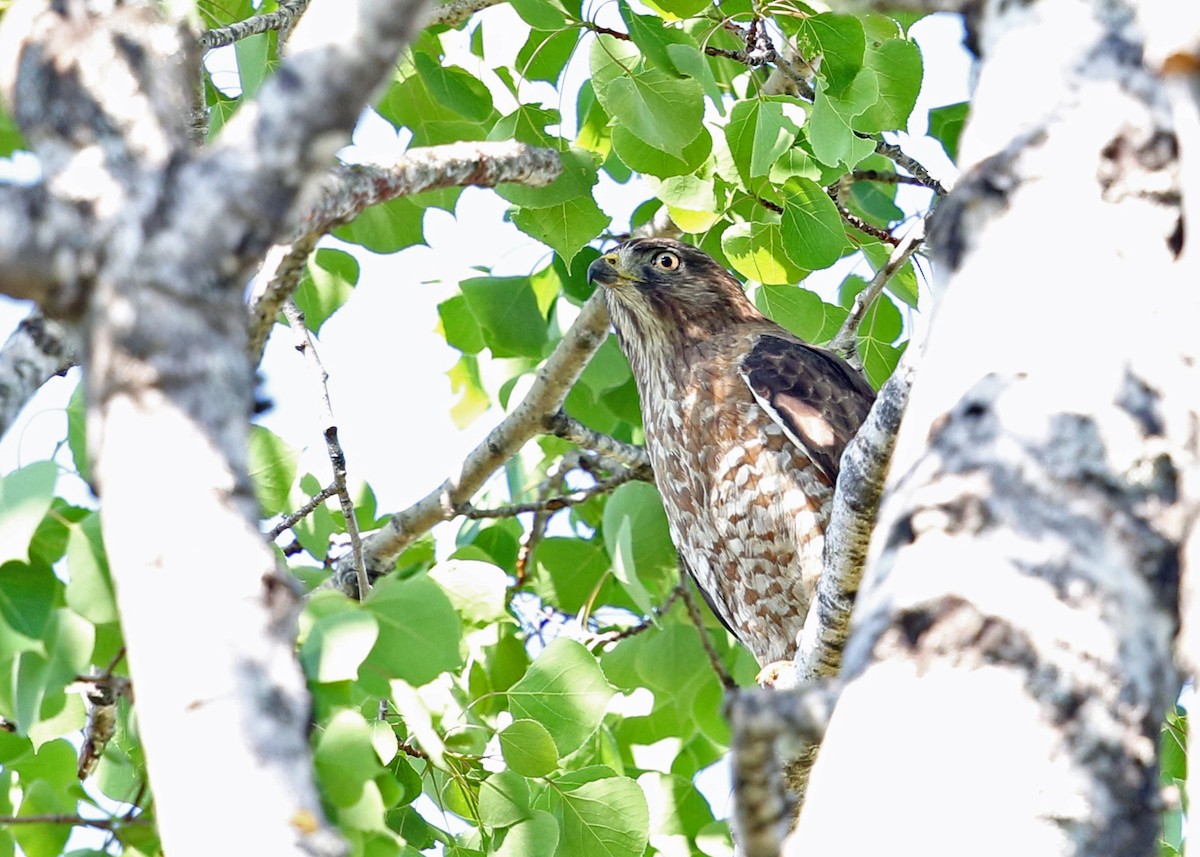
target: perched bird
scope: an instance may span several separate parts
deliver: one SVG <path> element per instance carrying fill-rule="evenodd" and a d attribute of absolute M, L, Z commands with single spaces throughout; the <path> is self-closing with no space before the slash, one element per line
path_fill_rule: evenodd
<path fill-rule="evenodd" d="M 824 534 L 842 452 L 865 418 L 874 398 L 873 390 L 849 364 L 829 351 L 808 344 L 757 311 L 738 281 L 703 251 L 669 238 L 634 239 L 591 263 L 588 279 L 603 286 L 620 346 L 629 360 L 641 399 L 646 441 L 674 543 L 682 560 L 714 612 L 763 665 L 791 658 L 821 570 Z"/>

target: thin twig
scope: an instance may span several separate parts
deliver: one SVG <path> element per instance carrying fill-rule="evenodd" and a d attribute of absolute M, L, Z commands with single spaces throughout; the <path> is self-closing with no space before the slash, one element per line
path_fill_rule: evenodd
<path fill-rule="evenodd" d="M 313 376 L 317 388 L 325 441 L 333 472 L 333 482 L 339 501 L 351 547 L 355 572 L 357 577 L 359 600 L 364 599 L 369 591 L 369 583 L 363 558 L 362 539 L 359 532 L 353 501 L 350 497 L 346 483 L 346 461 L 344 452 L 341 448 L 328 390 L 328 374 L 323 367 L 302 313 L 292 300 L 284 305 L 284 314 L 295 337 L 297 350 L 301 352 Z"/>
<path fill-rule="evenodd" d="M 857 360 L 856 346 L 858 329 L 870 308 L 890 280 L 923 244 L 924 230 L 923 220 L 907 233 L 896 245 L 885 264 L 877 271 L 869 284 L 855 296 L 854 304 L 839 331 L 827 347 L 854 364 Z"/>
<path fill-rule="evenodd" d="M 855 181 L 866 181 L 887 184 L 906 184 L 920 186 L 926 186 L 925 182 L 914 176 L 905 175 L 900 173 L 876 170 L 854 170 L 849 174 L 849 178 Z"/>
<path fill-rule="evenodd" d="M 522 402 L 513 409 L 463 461 L 456 474 L 415 504 L 393 515 L 383 529 L 368 536 L 366 542 L 367 561 L 373 575 L 385 573 L 400 553 L 413 541 L 438 523 L 454 517 L 456 508 L 473 497 L 495 471 L 541 430 L 545 414 L 557 411 L 577 378 L 607 336 L 608 318 L 603 296 L 598 292 L 587 300 L 575 322 L 539 369 L 535 380 Z M 340 589 L 352 584 L 348 570 L 340 562 L 333 573 L 332 585 Z"/>
<path fill-rule="evenodd" d="M 689 617 L 699 633 L 701 643 L 717 676 L 726 690 L 735 690 L 737 686 L 714 647 L 703 619 L 703 615 L 692 594 L 689 582 L 689 575 L 683 567 L 681 562 L 680 570 L 681 574 L 681 594 L 688 611 Z"/>
<path fill-rule="evenodd" d="M 284 532 L 309 515 L 326 500 L 339 492 L 336 482 L 325 487 L 294 512 L 284 518 L 269 531 L 267 535 L 269 541 L 273 541 Z"/>
<path fill-rule="evenodd" d="M 544 418 L 543 425 L 545 431 L 585 449 L 591 450 L 612 459 L 633 470 L 640 471 L 633 478 L 645 481 L 651 480 L 653 475 L 648 452 L 644 447 L 626 443 L 591 429 L 569 416 L 562 409 Z"/>
<path fill-rule="evenodd" d="M 856 229 L 880 241 L 894 245 L 899 242 L 888 230 L 880 228 L 868 223 L 864 220 L 853 214 L 840 203 L 839 196 L 840 188 L 837 183 L 825 189 L 827 194 L 834 203 L 843 220 Z"/>
<path fill-rule="evenodd" d="M 632 637 L 642 633 L 657 625 L 659 619 L 665 616 L 677 600 L 685 595 L 687 583 L 682 581 L 670 592 L 661 605 L 654 608 L 650 614 L 637 623 L 624 629 L 596 634 L 584 641 L 585 647 L 592 648 L 605 645 Z"/>
<path fill-rule="evenodd" d="M 276 11 L 253 16 L 242 21 L 236 22 L 224 27 L 209 30 L 200 36 L 199 42 L 202 49 L 207 51 L 217 47 L 227 46 L 247 37 L 288 27 L 306 8 L 311 0 L 284 0 Z"/>
<path fill-rule="evenodd" d="M 515 576 L 514 591 L 523 587 L 527 579 L 529 561 L 538 543 L 543 539 L 548 525 L 554 513 L 545 509 L 535 511 L 529 530 L 521 542 L 515 565 Z M 575 467 L 577 456 L 568 454 L 560 458 L 549 470 L 547 477 L 538 488 L 538 497 L 542 500 L 561 490 L 568 472 Z"/>
<path fill-rule="evenodd" d="M 457 514 L 473 520 L 510 517 L 533 512 L 556 512 L 569 507 L 579 505 L 597 496 L 610 492 L 621 485 L 638 478 L 634 470 L 622 469 L 621 471 L 586 488 L 536 501 L 514 504 L 488 509 L 479 509 L 465 503 L 456 509 Z"/>
<path fill-rule="evenodd" d="M 939 196 L 945 196 L 949 191 L 919 162 L 904 152 L 899 146 L 888 143 L 881 139 L 876 139 L 875 151 L 907 171 L 924 186 L 932 190 Z"/>
<path fill-rule="evenodd" d="M 0 825 L 40 824 L 67 825 L 79 827 L 87 827 L 111 831 L 116 831 L 125 826 L 150 824 L 149 820 L 139 817 L 125 818 L 91 819 L 76 815 L 61 815 L 50 814 L 46 815 L 10 816 L 0 816 Z"/>

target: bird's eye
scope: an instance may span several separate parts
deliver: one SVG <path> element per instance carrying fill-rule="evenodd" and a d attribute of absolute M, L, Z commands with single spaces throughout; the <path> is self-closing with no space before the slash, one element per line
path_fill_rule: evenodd
<path fill-rule="evenodd" d="M 670 251 L 664 251 L 657 254 L 652 261 L 654 265 L 661 270 L 671 272 L 679 268 L 681 263 L 678 255 Z"/>

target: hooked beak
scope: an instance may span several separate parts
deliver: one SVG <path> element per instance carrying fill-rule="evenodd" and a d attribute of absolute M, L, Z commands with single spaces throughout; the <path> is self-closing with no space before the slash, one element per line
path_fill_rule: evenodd
<path fill-rule="evenodd" d="M 612 252 L 602 256 L 590 264 L 587 273 L 588 284 L 599 284 L 603 286 L 612 286 L 620 280 L 628 278 L 620 266 L 620 258 L 618 252 Z"/>

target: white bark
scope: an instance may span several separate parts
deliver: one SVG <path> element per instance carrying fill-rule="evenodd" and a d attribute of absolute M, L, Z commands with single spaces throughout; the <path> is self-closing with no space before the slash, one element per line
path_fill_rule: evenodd
<path fill-rule="evenodd" d="M 1179 209 L 1174 192 L 1174 149 L 1160 86 L 1141 66 L 1138 34 L 1128 4 L 1047 0 L 1008 7 L 988 5 L 979 30 L 984 63 L 970 123 L 962 140 L 963 179 L 935 219 L 931 240 L 942 299 L 903 423 L 842 670 L 847 684 L 822 745 L 798 828 L 787 842 L 786 855 L 841 851 L 852 828 L 855 850 L 870 853 L 983 854 L 1138 855 L 1157 851 L 1157 726 L 1177 687 L 1171 662 L 1180 548 L 1195 510 L 1183 477 L 1195 469 L 1195 371 L 1185 322 L 1195 317 L 1195 289 L 1181 282 L 1175 263 Z"/>
<path fill-rule="evenodd" d="M 89 446 L 137 702 L 137 711 L 164 849 L 174 857 L 227 852 L 232 830 L 242 854 L 340 854 L 344 847 L 322 819 L 308 751 L 309 698 L 293 650 L 297 592 L 257 530 L 257 509 L 244 464 L 253 377 L 247 354 L 242 288 L 267 247 L 281 239 L 308 191 L 315 189 L 375 88 L 384 80 L 422 13 L 416 0 L 314 3 L 292 40 L 292 52 L 260 90 L 260 99 L 243 107 L 211 150 L 195 152 L 187 128 L 197 56 L 193 39 L 159 18 L 155 3 L 130 3 L 103 10 L 104 4 L 21 0 L 5 15 L 1 37 L 9 67 L 0 73 L 13 115 L 42 164 L 45 196 L 57 207 L 82 212 L 78 230 L 24 243 L 56 249 L 50 261 L 31 253 L 31 270 L 19 270 L 23 293 L 82 318 L 87 337 L 84 362 L 89 402 Z M 215 797 L 222 804 L 220 825 L 203 810 Z M 10 243 L 0 239 L 0 262 L 11 263 Z M 42 226 L 61 229 L 65 220 L 49 219 Z M 214 550 L 197 549 L 197 539 L 217 545 Z"/>

